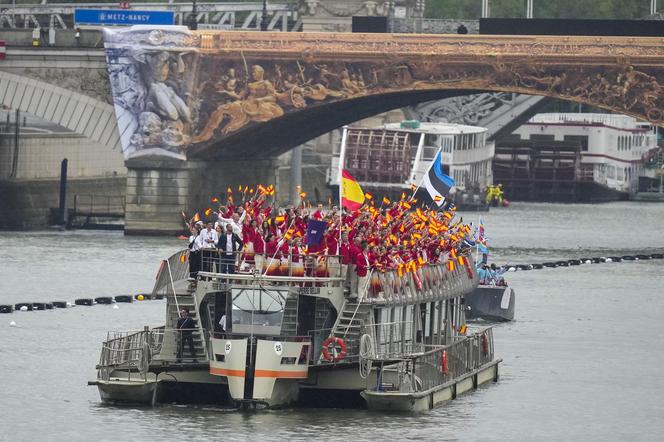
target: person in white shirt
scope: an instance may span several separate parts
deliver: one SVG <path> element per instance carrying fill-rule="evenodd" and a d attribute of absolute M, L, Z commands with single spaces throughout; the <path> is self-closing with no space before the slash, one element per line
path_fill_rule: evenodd
<path fill-rule="evenodd" d="M 231 274 L 235 273 L 235 262 L 237 253 L 242 247 L 242 240 L 235 234 L 231 224 L 226 224 L 226 232 L 219 238 L 218 247 L 221 251 L 220 256 L 220 273 L 226 273 Z"/>
<path fill-rule="evenodd" d="M 214 250 L 219 239 L 217 232 L 212 228 L 213 224 L 209 221 L 206 227 L 199 235 L 199 245 L 201 250 L 202 258 L 201 270 L 205 272 L 211 272 L 213 269 L 213 264 L 215 256 Z"/>
<path fill-rule="evenodd" d="M 227 331 L 227 317 L 225 313 L 223 313 L 219 321 L 219 324 L 223 332 L 226 333 Z"/>
<path fill-rule="evenodd" d="M 198 239 L 200 231 L 196 226 L 192 226 L 190 229 L 189 246 L 188 244 L 189 256 L 189 275 L 190 279 L 195 279 L 197 275 L 200 268 L 201 261 L 199 244 Z"/>
<path fill-rule="evenodd" d="M 221 209 L 218 215 L 218 219 L 217 223 L 221 225 L 225 229 L 227 225 L 231 225 L 234 233 L 242 240 L 242 225 L 244 221 L 246 215 L 246 211 L 242 211 L 242 214 L 234 213 L 232 214 L 231 218 L 225 218 L 222 214 Z"/>

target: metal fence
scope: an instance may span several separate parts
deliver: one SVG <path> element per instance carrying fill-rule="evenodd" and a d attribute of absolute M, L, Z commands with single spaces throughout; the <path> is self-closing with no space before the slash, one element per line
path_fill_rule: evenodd
<path fill-rule="evenodd" d="M 397 303 L 406 303 L 416 301 L 424 302 L 451 298 L 461 296 L 467 293 L 477 285 L 477 274 L 474 268 L 460 265 L 456 265 L 451 271 L 446 264 L 429 264 L 410 272 L 393 270 L 381 272 L 377 271 L 373 273 L 368 294 L 369 298 L 383 299 L 388 302 Z"/>
<path fill-rule="evenodd" d="M 390 389 L 402 391 L 420 392 L 428 390 L 469 373 L 492 361 L 494 356 L 493 332 L 491 327 L 469 336 L 460 337 L 458 341 L 452 344 L 434 349 L 422 354 L 415 354 L 383 369 L 395 369 L 400 374 L 395 378 L 399 381 L 394 385 L 390 385 Z M 384 388 L 380 381 L 377 388 Z"/>

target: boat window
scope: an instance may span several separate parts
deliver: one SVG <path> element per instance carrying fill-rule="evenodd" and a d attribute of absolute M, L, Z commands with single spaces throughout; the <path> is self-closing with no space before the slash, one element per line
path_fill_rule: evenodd
<path fill-rule="evenodd" d="M 588 136 L 580 135 L 565 135 L 564 137 L 564 141 L 577 142 L 579 142 L 581 150 L 582 151 L 588 151 Z"/>
<path fill-rule="evenodd" d="M 422 155 L 424 161 L 432 161 L 434 158 L 437 152 L 437 148 L 435 147 L 429 146 L 425 146 L 424 148 L 423 146 L 423 151 Z"/>
<path fill-rule="evenodd" d="M 232 289 L 233 308 L 232 317 L 233 327 L 233 331 L 241 333 L 248 332 L 244 329 L 253 326 L 253 333 L 260 333 L 262 328 L 265 333 L 278 333 L 282 320 L 284 308 L 288 294 L 288 290 L 258 289 L 249 288 L 245 289 Z"/>
<path fill-rule="evenodd" d="M 425 137 L 424 145 L 427 146 L 438 146 L 439 144 L 439 139 L 438 135 L 432 134 L 426 134 Z"/>

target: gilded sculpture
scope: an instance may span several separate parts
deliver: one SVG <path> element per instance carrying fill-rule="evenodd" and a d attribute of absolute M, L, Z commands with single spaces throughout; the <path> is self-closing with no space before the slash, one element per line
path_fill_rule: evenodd
<path fill-rule="evenodd" d="M 414 91 L 469 90 L 510 92 L 551 96 L 594 105 L 650 120 L 654 123 L 663 123 L 664 48 L 657 39 L 625 38 L 470 36 L 452 36 L 364 34 L 213 32 L 171 34 L 160 30 L 161 39 L 167 39 L 168 51 L 153 38 L 137 48 L 131 47 L 123 52 L 124 64 L 109 64 L 115 102 L 136 117 L 131 126 L 131 149 L 154 147 L 180 153 L 198 144 L 217 144 L 229 136 L 258 125 L 318 106 L 345 100 L 368 99 L 386 94 Z M 309 7 L 320 7 L 320 2 L 308 2 Z M 139 30 L 151 36 L 156 31 Z"/>

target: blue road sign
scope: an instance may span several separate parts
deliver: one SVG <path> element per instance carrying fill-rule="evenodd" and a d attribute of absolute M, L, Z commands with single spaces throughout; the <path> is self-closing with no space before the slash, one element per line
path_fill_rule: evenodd
<path fill-rule="evenodd" d="M 75 9 L 74 20 L 76 25 L 115 25 L 119 26 L 142 25 L 174 25 L 174 12 L 168 11 L 151 11 L 129 10 L 97 9 Z"/>

